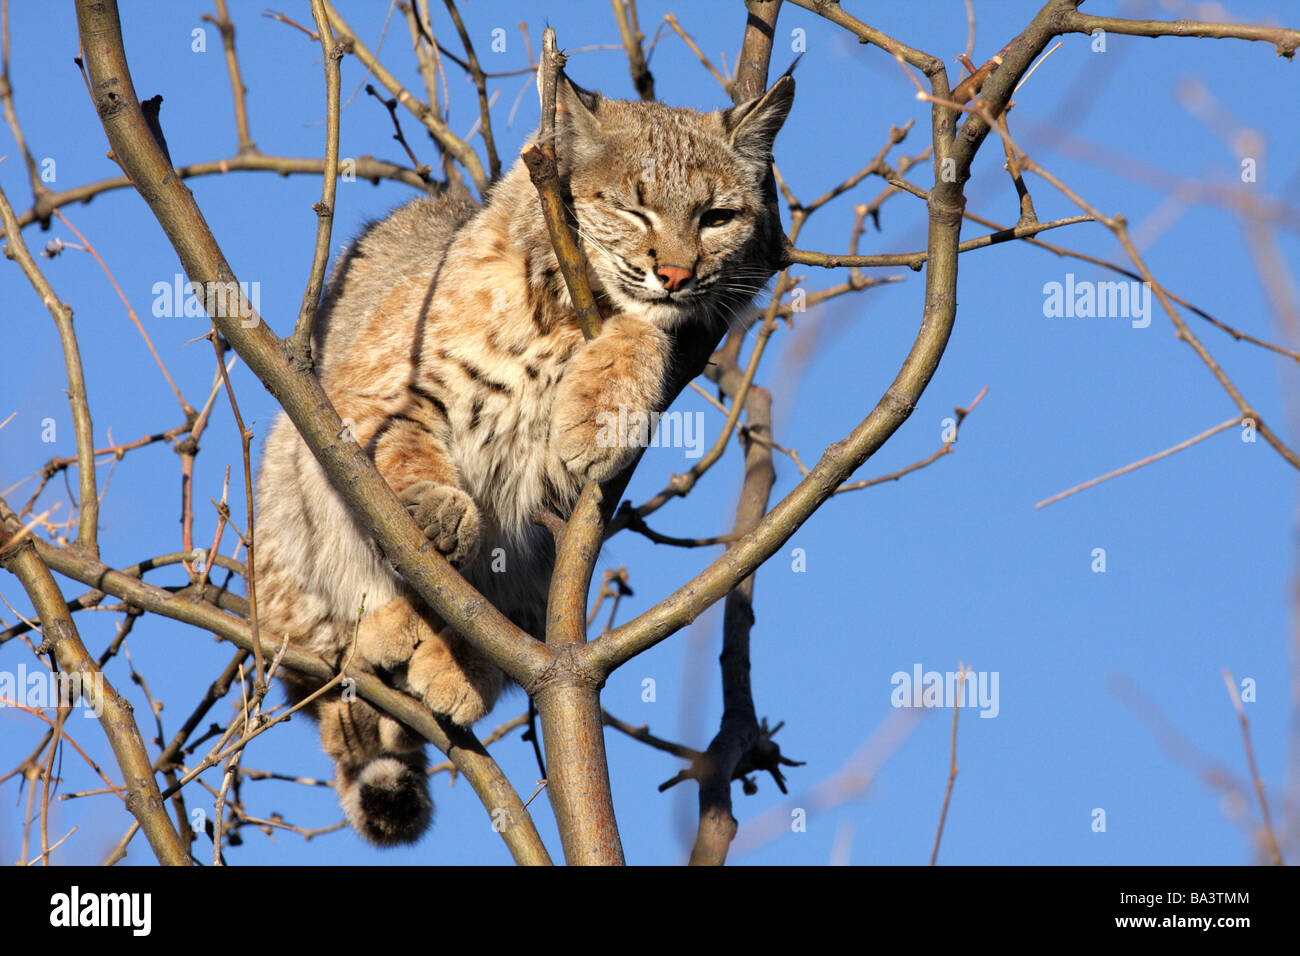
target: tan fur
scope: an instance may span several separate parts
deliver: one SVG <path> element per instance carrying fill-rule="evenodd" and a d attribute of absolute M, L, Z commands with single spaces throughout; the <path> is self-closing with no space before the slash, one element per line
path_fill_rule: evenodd
<path fill-rule="evenodd" d="M 598 299 L 608 317 L 597 340 L 584 342 L 548 238 L 534 188 L 520 162 L 493 188 L 484 207 L 448 198 L 417 199 L 370 226 L 337 263 L 319 313 L 315 351 L 318 376 L 344 422 L 437 548 L 509 618 L 540 638 L 553 555 L 549 537 L 530 520 L 543 507 L 567 517 L 584 481 L 614 476 L 635 457 L 636 429 L 616 442 L 601 441 L 598 415 L 652 411 L 660 404 L 670 356 L 670 331 L 681 322 L 728 322 L 770 278 L 771 242 L 778 229 L 765 217 L 763 183 L 769 172 L 771 143 L 789 108 L 793 85 L 784 80 L 760 102 L 709 115 L 647 103 L 609 101 L 561 82 L 557 150 Z M 258 486 L 259 606 L 264 627 L 338 663 L 355 637 L 361 664 L 459 724 L 470 725 L 492 709 L 505 679 L 409 591 L 333 489 L 286 417 L 279 417 L 267 441 Z M 350 820 L 365 837 L 381 845 L 414 840 L 427 824 L 432 808 L 424 789 L 422 744 L 411 732 L 359 700 L 328 698 L 313 705 L 326 750 L 337 763 L 336 785 Z M 311 692 L 311 682 L 286 678 L 293 698 Z"/>

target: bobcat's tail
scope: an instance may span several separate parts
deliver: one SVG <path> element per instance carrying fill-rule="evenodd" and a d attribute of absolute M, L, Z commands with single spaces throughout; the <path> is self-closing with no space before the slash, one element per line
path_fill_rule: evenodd
<path fill-rule="evenodd" d="M 362 764 L 336 763 L 336 782 L 341 804 L 350 823 L 366 840 L 378 846 L 391 846 L 415 842 L 427 830 L 432 818 L 433 804 L 429 794 L 426 775 L 427 759 L 422 751 L 403 753 L 380 753 Z"/>
<path fill-rule="evenodd" d="M 335 760 L 335 787 L 348 821 L 363 838 L 377 846 L 385 847 L 416 842 L 429 827 L 433 812 L 426 771 L 427 761 L 421 740 L 401 724 L 382 714 L 361 699 L 330 701 L 317 709 L 325 751 Z"/>

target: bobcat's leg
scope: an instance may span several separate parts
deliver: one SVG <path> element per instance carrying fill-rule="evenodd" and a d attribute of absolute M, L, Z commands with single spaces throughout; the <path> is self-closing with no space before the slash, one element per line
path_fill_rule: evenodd
<path fill-rule="evenodd" d="M 650 413 L 660 401 L 669 352 L 668 335 L 646 321 L 620 314 L 605 322 L 599 336 L 580 350 L 570 362 L 559 385 L 553 407 L 550 442 L 569 471 L 587 480 L 602 481 L 623 470 L 649 439 Z"/>
<path fill-rule="evenodd" d="M 442 410 L 412 392 L 410 397 L 378 405 L 354 398 L 339 414 L 352 424 L 353 435 L 374 459 L 377 469 L 397 494 L 432 543 L 458 568 L 467 565 L 477 553 L 480 536 L 480 517 L 472 500 L 459 486 L 459 478 L 446 448 L 447 424 Z"/>
<path fill-rule="evenodd" d="M 446 715 L 458 724 L 469 726 L 486 714 L 492 707 L 503 686 L 504 678 L 499 670 L 480 656 L 414 597 L 400 596 L 375 612 L 364 617 L 357 633 L 358 650 L 367 660 L 400 674 L 404 666 L 404 688 L 423 700 L 434 712 Z"/>
<path fill-rule="evenodd" d="M 363 423 L 354 428 L 354 437 L 372 453 L 377 467 L 433 543 L 454 565 L 463 566 L 476 554 L 480 537 L 480 515 L 471 498 L 458 487 L 458 476 L 444 445 L 446 423 L 438 408 L 413 400 L 398 411 L 387 405 L 382 417 L 355 400 L 349 405 Z M 364 615 L 356 631 L 358 653 L 372 665 L 405 678 L 406 688 L 435 711 L 466 727 L 490 711 L 503 684 L 503 675 L 452 633 L 413 596 L 403 594 Z"/>
<path fill-rule="evenodd" d="M 333 691 L 312 705 L 319 721 L 323 747 L 335 763 L 335 785 L 341 805 L 354 828 L 369 841 L 383 847 L 416 841 L 430 825 L 433 808 L 426 775 L 427 762 L 421 739 L 402 724 L 381 713 L 362 699 L 344 699 Z"/>

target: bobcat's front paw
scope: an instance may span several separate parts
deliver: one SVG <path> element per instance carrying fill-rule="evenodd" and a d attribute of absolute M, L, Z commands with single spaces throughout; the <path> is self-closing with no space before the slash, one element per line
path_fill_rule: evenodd
<path fill-rule="evenodd" d="M 420 481 L 403 490 L 399 496 L 426 536 L 454 566 L 463 567 L 477 554 L 480 536 L 480 515 L 472 499 L 460 489 L 430 481 Z"/>
<path fill-rule="evenodd" d="M 607 320 L 599 336 L 575 357 L 563 378 L 552 410 L 552 447 L 570 472 L 587 480 L 604 481 L 625 468 L 652 437 L 650 410 L 659 402 L 669 351 L 667 336 L 661 330 L 643 320 L 619 314 Z"/>
<path fill-rule="evenodd" d="M 646 441 L 640 429 L 629 423 L 640 421 L 649 422 L 645 412 L 629 412 L 625 409 L 566 416 L 562 411 L 558 412 L 553 427 L 554 445 L 567 470 L 583 479 L 600 482 L 608 479 L 626 467 Z"/>

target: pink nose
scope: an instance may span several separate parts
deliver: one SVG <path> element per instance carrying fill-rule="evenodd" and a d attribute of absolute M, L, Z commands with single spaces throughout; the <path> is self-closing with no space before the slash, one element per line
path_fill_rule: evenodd
<path fill-rule="evenodd" d="M 656 268 L 656 273 L 664 287 L 669 291 L 676 291 L 692 278 L 692 270 L 678 266 L 670 265 L 664 265 Z"/>

